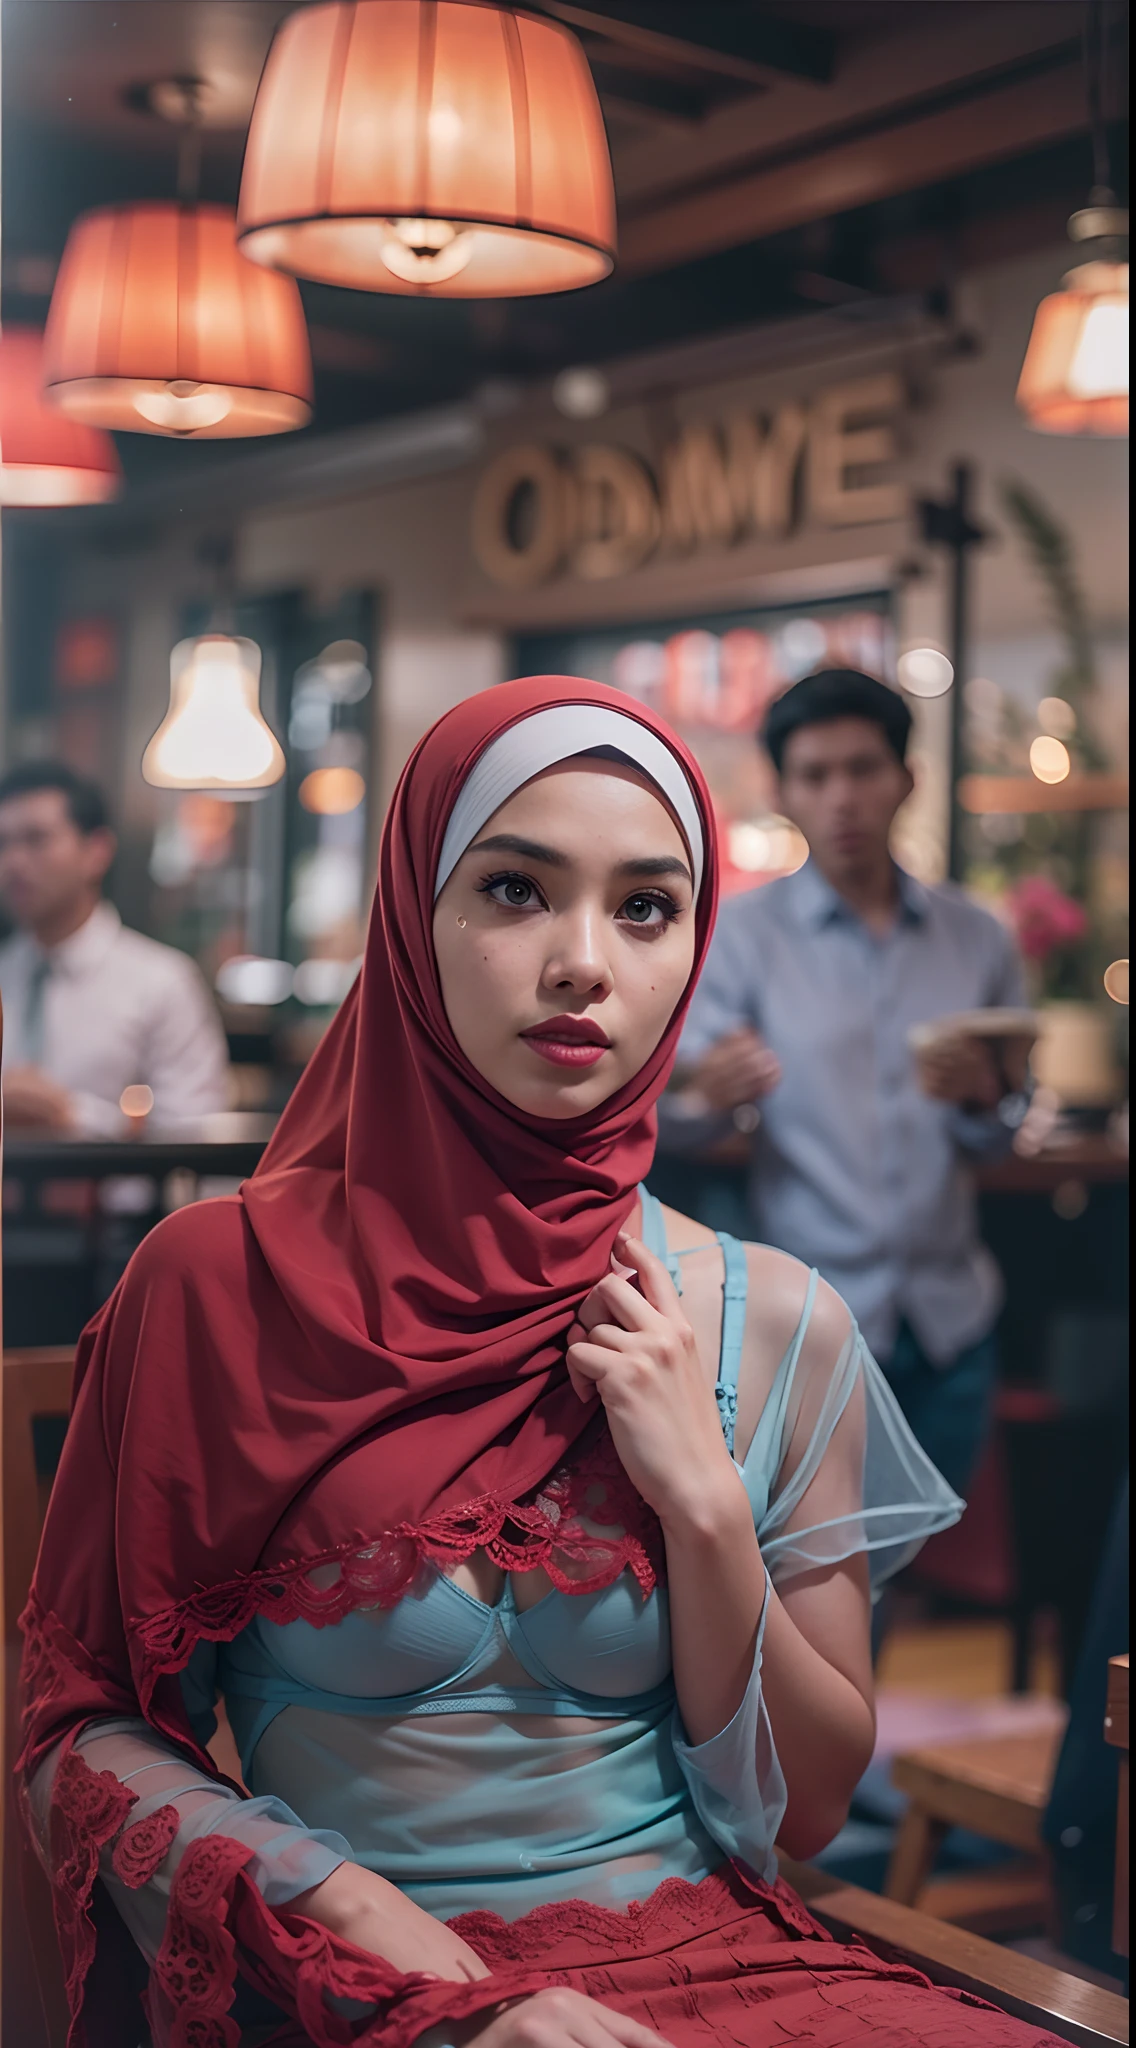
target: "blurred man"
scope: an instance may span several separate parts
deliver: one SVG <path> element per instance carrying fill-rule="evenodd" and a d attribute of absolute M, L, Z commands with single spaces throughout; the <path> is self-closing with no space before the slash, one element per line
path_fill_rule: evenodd
<path fill-rule="evenodd" d="M 913 1026 L 957 1011 L 1024 1004 L 1021 965 L 1005 929 L 954 886 L 923 887 L 895 864 L 888 849 L 892 823 L 914 784 L 905 759 L 912 717 L 898 693 L 859 671 L 831 670 L 801 680 L 772 705 L 761 734 L 780 779 L 780 806 L 809 842 L 810 858 L 798 872 L 726 902 L 689 1015 L 674 1087 L 660 1112 L 662 1149 L 691 1154 L 738 1124 L 756 1130 L 749 1189 L 752 1234 L 813 1264 L 846 1299 L 920 1441 L 949 1482 L 964 1494 L 986 1432 L 996 1364 L 993 1330 L 1001 1299 L 1000 1277 L 979 1236 L 968 1165 L 1008 1148 L 1025 1099 L 1009 1093 L 995 1057 L 979 1038 L 950 1042 L 914 1061 L 907 1039 Z"/>
<path fill-rule="evenodd" d="M 118 1100 L 127 1084 L 145 1084 L 153 1091 L 155 1122 L 166 1124 L 226 1107 L 228 1049 L 216 1010 L 198 969 L 185 954 L 124 928 L 116 910 L 100 896 L 116 848 L 100 790 L 64 766 L 36 761 L 0 778 L 0 902 L 18 933 L 0 948 L 0 993 L 4 1005 L 3 1101 L 8 1124 L 67 1133 L 110 1136 L 124 1128 Z"/>

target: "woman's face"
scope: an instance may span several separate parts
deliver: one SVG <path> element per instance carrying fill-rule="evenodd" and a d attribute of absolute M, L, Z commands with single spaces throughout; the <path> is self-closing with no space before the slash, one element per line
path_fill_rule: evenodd
<path fill-rule="evenodd" d="M 527 1113 L 569 1119 L 597 1107 L 639 1071 L 656 1047 L 691 976 L 695 939 L 691 858 L 676 822 L 649 782 L 620 764 L 576 759 L 548 770 L 520 789 L 489 819 L 447 880 L 435 907 L 433 937 L 444 1003 L 453 1034 L 469 1062 L 500 1095 Z"/>

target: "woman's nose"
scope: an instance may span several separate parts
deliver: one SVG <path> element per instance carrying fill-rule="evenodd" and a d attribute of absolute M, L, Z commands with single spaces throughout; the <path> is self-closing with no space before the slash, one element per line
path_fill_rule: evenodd
<path fill-rule="evenodd" d="M 549 989 L 569 987 L 578 995 L 596 990 L 607 994 L 613 985 L 611 966 L 603 940 L 608 920 L 597 912 L 580 911 L 574 915 L 558 919 L 542 976 L 543 985 Z"/>

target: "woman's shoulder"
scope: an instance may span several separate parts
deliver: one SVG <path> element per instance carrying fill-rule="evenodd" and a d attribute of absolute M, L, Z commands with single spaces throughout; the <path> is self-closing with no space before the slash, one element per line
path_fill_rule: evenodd
<path fill-rule="evenodd" d="M 237 1194 L 193 1202 L 168 1214 L 146 1235 L 130 1260 L 122 1283 L 130 1290 L 196 1290 L 204 1282 L 223 1287 L 247 1267 L 250 1235 L 245 1207 Z"/>
<path fill-rule="evenodd" d="M 835 1360 L 853 1329 L 851 1314 L 838 1292 L 795 1257 L 767 1244 L 743 1241 L 747 1275 L 746 1354 L 759 1353 L 763 1361 L 783 1359 L 800 1332 L 802 1339 L 802 1359 Z M 691 1254 L 685 1277 L 720 1286 L 723 1269 L 716 1231 L 673 1209 L 664 1206 L 668 1250 Z M 800 1328 L 808 1310 L 805 1329 Z"/>
<path fill-rule="evenodd" d="M 794 1256 L 763 1243 L 747 1242 L 744 1246 L 748 1273 L 750 1315 L 759 1321 L 765 1334 L 783 1354 L 790 1348 L 799 1332 L 810 1353 L 821 1356 L 839 1352 L 853 1328 L 851 1314 L 839 1293 L 817 1273 Z"/>

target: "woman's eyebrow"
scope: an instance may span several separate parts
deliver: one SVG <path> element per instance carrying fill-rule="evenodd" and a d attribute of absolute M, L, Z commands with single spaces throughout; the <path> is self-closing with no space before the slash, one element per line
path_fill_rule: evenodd
<path fill-rule="evenodd" d="M 676 856 L 660 856 L 631 860 L 621 863 L 615 871 L 618 875 L 630 878 L 647 878 L 669 876 L 680 876 L 693 887 L 693 880 L 687 865 Z"/>
<path fill-rule="evenodd" d="M 467 849 L 470 853 L 487 851 L 508 853 L 558 868 L 567 868 L 570 864 L 569 857 L 565 853 L 511 834 L 498 834 L 478 841 Z"/>

